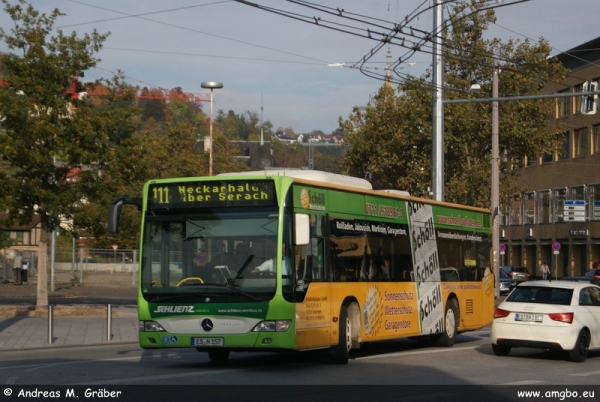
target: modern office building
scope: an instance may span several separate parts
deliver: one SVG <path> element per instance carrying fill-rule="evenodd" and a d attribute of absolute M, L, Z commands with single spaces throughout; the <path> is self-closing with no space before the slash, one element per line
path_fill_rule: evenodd
<path fill-rule="evenodd" d="M 552 269 L 552 277 L 579 276 L 591 267 L 594 261 L 600 259 L 600 110 L 597 97 L 592 98 L 589 103 L 577 92 L 588 90 L 587 83 L 600 83 L 600 37 L 554 57 L 571 71 L 565 82 L 547 84 L 541 93 L 545 94 L 564 93 L 574 93 L 573 97 L 556 98 L 556 118 L 565 125 L 563 155 L 557 154 L 526 158 L 517 169 L 519 184 L 526 190 L 518 201 L 502 203 L 502 226 L 500 230 L 500 264 L 526 266 L 532 274 L 540 276 L 539 266 L 545 260 Z"/>

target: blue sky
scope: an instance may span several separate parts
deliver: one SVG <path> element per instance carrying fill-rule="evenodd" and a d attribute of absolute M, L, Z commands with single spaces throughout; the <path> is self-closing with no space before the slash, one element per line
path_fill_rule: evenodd
<path fill-rule="evenodd" d="M 74 31 L 81 35 L 94 29 L 101 33 L 112 32 L 98 56 L 102 59 L 97 68 L 86 73 L 86 79 L 107 78 L 118 70 L 123 71 L 131 85 L 167 88 L 180 87 L 187 92 L 208 94 L 200 85 L 202 81 L 220 81 L 225 87 L 214 91 L 214 108 L 242 113 L 252 110 L 262 116 L 273 123 L 274 127 L 293 128 L 298 134 L 316 129 L 329 133 L 338 128 L 338 117 L 348 118 L 353 106 L 364 106 L 381 85 L 381 81 L 366 76 L 352 66 L 370 52 L 379 42 L 289 18 L 232 1 L 206 0 L 102 0 L 31 0 L 30 4 L 44 13 L 58 7 L 66 16 L 58 19 L 56 26 L 67 33 Z M 532 0 L 496 9 L 498 23 L 490 28 L 490 35 L 506 39 L 510 37 L 537 39 L 544 37 L 554 49 L 553 55 L 567 50 L 600 36 L 597 22 L 600 11 L 600 0 Z M 400 22 L 416 10 L 431 6 L 434 0 L 312 0 L 316 4 L 343 10 L 343 16 L 352 14 L 360 20 Z M 346 25 L 335 25 L 340 29 L 367 28 L 365 24 L 332 16 L 282 0 L 252 0 L 261 5 L 307 17 L 320 16 L 324 20 Z M 431 54 L 417 53 L 403 65 L 403 71 L 418 75 L 431 64 Z M 430 32 L 433 27 L 433 11 L 425 11 L 408 25 Z M 387 53 L 386 47 L 375 54 L 369 67 L 373 72 L 382 73 Z M 3 11 L 0 15 L 0 24 L 7 31 L 12 25 Z M 391 56 L 395 60 L 407 51 L 399 47 L 391 47 Z M 344 67 L 330 67 L 336 63 L 345 63 Z M 518 0 L 504 0 L 505 5 Z M 7 51 L 1 43 L 0 51 Z M 207 102 L 204 107 L 208 113 L 209 107 Z"/>

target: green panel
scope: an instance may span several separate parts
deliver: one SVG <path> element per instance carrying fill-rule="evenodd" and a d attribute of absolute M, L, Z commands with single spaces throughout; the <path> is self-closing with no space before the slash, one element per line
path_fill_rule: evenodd
<path fill-rule="evenodd" d="M 442 206 L 434 205 L 433 208 L 435 227 L 452 230 L 460 230 L 476 232 L 489 232 L 491 229 L 490 224 L 491 220 L 489 214 L 480 213 L 475 211 L 452 208 Z"/>
<path fill-rule="evenodd" d="M 363 194 L 354 194 L 340 191 L 330 190 L 329 192 L 328 207 L 328 211 L 331 212 L 361 216 L 365 214 L 365 204 L 366 196 Z"/>
<path fill-rule="evenodd" d="M 295 184 L 293 188 L 293 192 L 294 206 L 298 212 L 312 213 L 319 212 L 327 213 L 327 201 L 328 191 L 325 189 Z"/>
<path fill-rule="evenodd" d="M 404 223 L 408 223 L 408 214 L 406 208 L 406 202 L 403 200 L 399 200 L 390 198 L 370 196 L 368 194 L 365 198 L 365 203 L 363 211 L 367 219 L 374 218 L 378 221 L 385 222 Z"/>
<path fill-rule="evenodd" d="M 200 315 L 228 316 L 247 317 L 262 319 L 266 317 L 269 305 L 268 302 L 255 302 L 253 303 L 199 303 L 191 303 L 187 304 L 177 303 L 148 303 L 148 308 L 149 318 L 156 318 L 170 316 L 187 316 L 192 317 Z M 144 319 L 147 317 L 140 317 Z"/>

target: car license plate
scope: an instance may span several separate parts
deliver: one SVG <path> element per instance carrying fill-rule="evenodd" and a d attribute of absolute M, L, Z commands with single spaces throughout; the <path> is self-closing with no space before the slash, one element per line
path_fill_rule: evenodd
<path fill-rule="evenodd" d="M 544 320 L 543 319 L 542 315 L 532 314 L 515 314 L 515 321 L 537 322 L 541 322 Z"/>
<path fill-rule="evenodd" d="M 222 347 L 223 345 L 223 338 L 192 338 L 192 346 L 216 347 Z"/>

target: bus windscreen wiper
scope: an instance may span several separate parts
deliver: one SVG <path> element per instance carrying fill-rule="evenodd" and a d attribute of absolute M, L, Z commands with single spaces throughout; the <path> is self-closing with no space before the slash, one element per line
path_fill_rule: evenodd
<path fill-rule="evenodd" d="M 236 285 L 230 284 L 209 284 L 211 285 L 225 288 L 230 290 L 237 294 L 239 294 L 247 297 L 255 301 L 259 301 L 263 300 L 259 297 L 252 294 L 239 289 Z"/>

